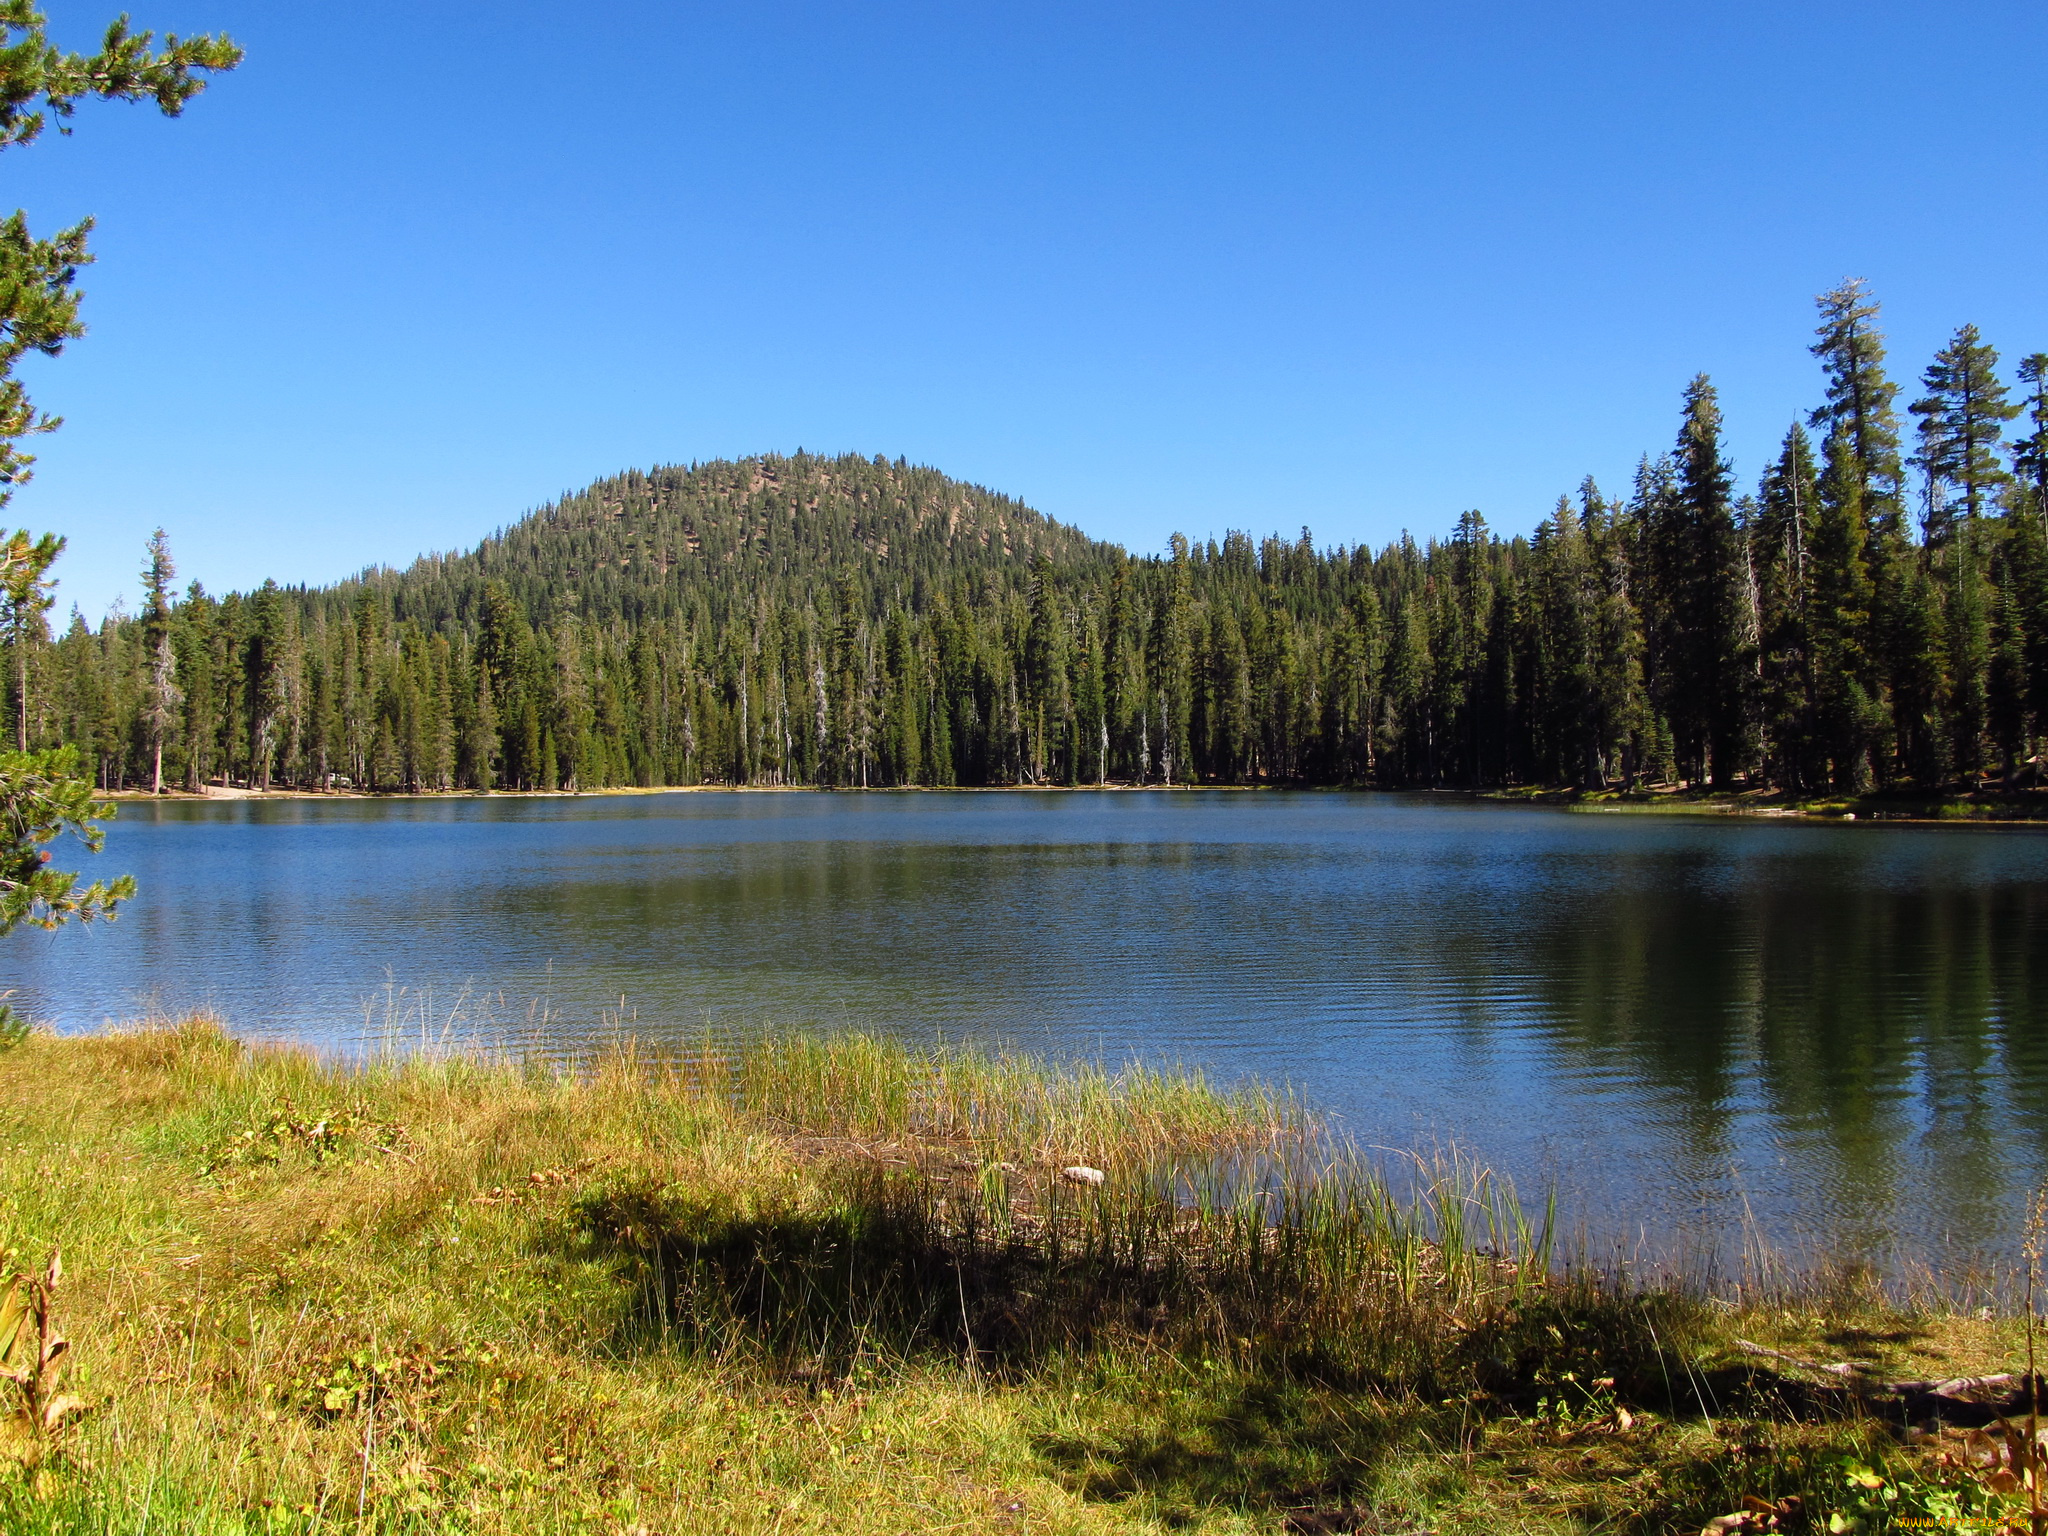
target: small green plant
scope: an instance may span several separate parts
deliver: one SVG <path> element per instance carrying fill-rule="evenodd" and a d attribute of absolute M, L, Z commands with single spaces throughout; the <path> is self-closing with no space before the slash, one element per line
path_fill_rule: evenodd
<path fill-rule="evenodd" d="M 0 1002 L 0 1052 L 7 1051 L 24 1042 L 32 1031 L 32 1026 L 29 1020 L 4 1002 Z"/>
<path fill-rule="evenodd" d="M 206 1154 L 202 1173 L 210 1177 L 232 1170 L 274 1165 L 293 1153 L 319 1163 L 365 1151 L 390 1155 L 400 1153 L 406 1136 L 402 1126 L 373 1119 L 357 1105 L 320 1116 L 304 1114 L 288 1096 L 273 1107 L 260 1125 L 244 1127 Z"/>
<path fill-rule="evenodd" d="M 1537 1396 L 1530 1417 L 1552 1434 L 1569 1438 L 1573 1430 L 1585 1424 L 1621 1420 L 1626 1421 L 1628 1411 L 1617 1403 L 1614 1396 L 1615 1379 L 1609 1375 L 1582 1380 L 1579 1372 L 1568 1370 L 1559 1373 L 1545 1373 L 1536 1384 Z"/>
<path fill-rule="evenodd" d="M 416 1407 L 432 1399 L 453 1373 L 472 1363 L 459 1352 L 433 1352 L 417 1346 L 403 1350 L 379 1352 L 361 1349 L 322 1356 L 308 1363 L 299 1379 L 279 1389 L 279 1400 L 321 1423 L 362 1412 L 399 1407 Z"/>
<path fill-rule="evenodd" d="M 0 1379 L 12 1384 L 12 1410 L 0 1423 L 0 1452 L 26 1469 L 37 1469 L 69 1421 L 89 1406 L 83 1398 L 58 1391 L 70 1343 L 56 1331 L 52 1319 L 53 1296 L 62 1274 L 60 1254 L 54 1250 L 41 1280 L 15 1273 L 0 1298 Z"/>
<path fill-rule="evenodd" d="M 1976 1520 L 1995 1528 L 2031 1528 L 2040 1480 L 2048 1467 L 2048 1453 L 2028 1431 L 2026 1420 L 2005 1420 L 1988 1428 L 1945 1432 L 1925 1474 L 1896 1480 L 1913 1505 L 1945 1520 Z"/>
<path fill-rule="evenodd" d="M 1925 1459 L 1847 1457 L 1834 1464 L 1838 1490 L 1823 1528 L 1837 1536 L 1909 1526 L 1982 1529 L 1987 1532 L 2015 1533 L 2032 1528 L 2029 1513 L 2033 1481 L 2043 1463 L 2039 1451 L 2027 1452 L 2022 1423 L 2013 1420 L 1982 1429 L 1942 1431 L 1935 1454 Z"/>

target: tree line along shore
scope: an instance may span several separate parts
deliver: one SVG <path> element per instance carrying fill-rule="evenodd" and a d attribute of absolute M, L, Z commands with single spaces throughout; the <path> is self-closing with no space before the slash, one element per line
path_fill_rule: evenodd
<path fill-rule="evenodd" d="M 1502 538 L 1469 512 L 1447 537 L 1372 550 L 1237 533 L 1138 559 L 999 495 L 899 461 L 799 454 L 628 473 L 562 499 L 476 547 L 323 588 L 179 593 L 166 541 L 153 544 L 139 610 L 49 635 L 35 606 L 13 612 L 8 689 L 29 745 L 77 744 L 101 788 L 243 786 L 419 791 L 673 785 L 1353 784 L 1398 787 L 1769 790 L 1796 797 L 2023 789 L 2040 783 L 2048 693 L 2048 356 L 2026 356 L 2008 386 L 1993 349 L 1966 325 L 1926 367 L 1904 431 L 1873 300 L 1852 282 L 1820 299 L 1818 402 L 1747 494 L 1738 494 L 1710 381 L 1687 386 L 1673 450 L 1644 460 L 1623 496 L 1587 482 L 1526 537 Z"/>

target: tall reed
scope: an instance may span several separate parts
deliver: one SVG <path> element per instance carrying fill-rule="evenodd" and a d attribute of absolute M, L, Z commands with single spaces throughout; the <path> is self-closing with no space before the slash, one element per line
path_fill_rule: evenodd
<path fill-rule="evenodd" d="M 767 1040 L 731 1053 L 702 1053 L 670 1069 L 669 1090 L 784 1127 L 816 1154 L 807 1179 L 726 1198 L 635 1170 L 585 1194 L 576 1209 L 581 1237 L 626 1262 L 640 1289 L 639 1328 L 688 1338 L 717 1353 L 748 1352 L 806 1370 L 845 1371 L 858 1358 L 954 1355 L 978 1372 L 1016 1372 L 1058 1354 L 1121 1346 L 1172 1350 L 1346 1377 L 1435 1375 L 1483 1321 L 1552 1280 L 1555 1207 L 1529 1212 L 1508 1182 L 1456 1156 L 1421 1168 L 1412 1193 L 1400 1196 L 1370 1157 L 1327 1136 L 1291 1097 L 1260 1088 L 1220 1092 L 1196 1077 L 1134 1068 L 1054 1070 L 1027 1058 L 973 1050 L 923 1051 L 872 1037 Z M 633 1064 L 615 1061 L 608 1070 L 631 1081 Z"/>

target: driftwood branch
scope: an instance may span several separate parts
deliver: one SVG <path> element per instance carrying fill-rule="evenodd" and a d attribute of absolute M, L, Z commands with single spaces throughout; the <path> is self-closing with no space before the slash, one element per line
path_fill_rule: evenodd
<path fill-rule="evenodd" d="M 1853 1380 L 1872 1368 L 1872 1363 L 1865 1361 L 1846 1361 L 1827 1363 L 1810 1360 L 1757 1344 L 1745 1339 L 1738 1338 L 1733 1342 L 1745 1354 L 1778 1360 L 1805 1369 Z"/>
<path fill-rule="evenodd" d="M 1951 1423 L 1988 1423 L 2027 1412 L 2040 1399 L 2048 1407 L 2048 1385 L 2022 1374 L 2004 1373 L 1933 1380 L 1885 1381 L 1872 1376 L 1873 1363 L 1853 1360 L 1826 1362 L 1808 1359 L 1738 1338 L 1734 1344 L 1745 1354 L 1779 1362 L 1838 1379 L 1843 1385 L 1838 1389 L 1864 1397 L 1895 1397 L 1909 1422 L 1938 1417 Z"/>

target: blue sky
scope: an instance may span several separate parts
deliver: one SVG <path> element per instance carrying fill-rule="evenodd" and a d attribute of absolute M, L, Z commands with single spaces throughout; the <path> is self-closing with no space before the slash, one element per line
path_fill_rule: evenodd
<path fill-rule="evenodd" d="M 1670 442 L 1682 385 L 1701 369 L 1718 382 L 1744 482 L 1819 388 L 1808 343 L 1814 294 L 1849 273 L 1869 277 L 1885 305 L 1896 373 L 1911 378 L 1958 323 L 1976 322 L 2008 358 L 2048 347 L 2048 117 L 2040 102 L 2048 6 L 1990 0 L 1927 4 L 777 4 L 259 4 L 236 0 L 130 0 L 138 27 L 230 31 L 250 56 L 174 123 L 140 107 L 82 108 L 74 134 L 4 156 L 5 191 L 42 229 L 87 212 L 100 218 L 82 342 L 25 370 L 40 403 L 68 417 L 7 517 L 70 536 L 59 597 L 95 615 L 133 586 L 148 530 L 167 526 L 182 573 L 214 588 L 319 580 L 474 540 L 562 491 L 627 466 L 798 448 L 903 455 L 1014 494 L 1097 535 L 1154 551 L 1171 531 L 1310 529 L 1325 544 L 1440 532 L 1475 505 L 1502 531 L 1525 531 L 1588 471 L 1620 489 L 1639 454 Z M 52 4 L 61 40 L 89 45 L 113 5 Z"/>

